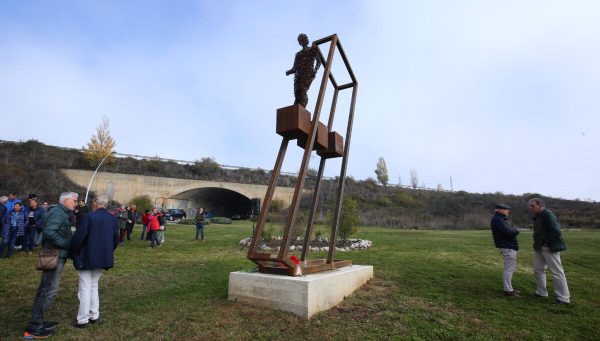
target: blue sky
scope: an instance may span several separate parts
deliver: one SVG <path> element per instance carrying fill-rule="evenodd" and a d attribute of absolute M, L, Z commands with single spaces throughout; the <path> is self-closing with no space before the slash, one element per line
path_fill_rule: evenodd
<path fill-rule="evenodd" d="M 515 193 L 535 192 L 558 197 L 600 200 L 600 183 L 595 175 L 600 171 L 600 20 L 600 3 L 596 1 L 332 1 L 4 1 L 0 5 L 0 138 L 11 140 L 37 139 L 48 144 L 72 147 L 84 146 L 104 115 L 108 116 L 118 152 L 188 160 L 213 157 L 221 164 L 272 169 L 281 139 L 275 132 L 275 109 L 293 103 L 293 78 L 284 76 L 299 48 L 295 37 L 302 31 L 314 40 L 337 32 L 360 84 L 347 174 L 357 179 L 372 177 L 379 156 L 386 158 L 391 183 L 408 184 L 410 169 L 416 169 L 422 186 L 450 188 L 450 176 L 457 191 Z M 290 147 L 283 169 L 295 173 L 300 165 L 301 149 Z M 314 110 L 319 77 L 309 92 L 308 110 Z M 328 161 L 327 176 L 339 174 L 340 160 Z M 337 117 L 346 112 L 349 96 L 343 95 Z M 345 133 L 345 120 L 336 118 L 334 129 Z M 344 78 L 337 58 L 332 65 L 337 78 Z M 311 167 L 318 168 L 318 157 L 312 158 Z"/>

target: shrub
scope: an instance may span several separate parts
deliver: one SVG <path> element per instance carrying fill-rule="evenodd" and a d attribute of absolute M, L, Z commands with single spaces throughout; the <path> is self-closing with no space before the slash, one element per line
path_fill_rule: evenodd
<path fill-rule="evenodd" d="M 131 205 L 135 204 L 136 205 L 136 209 L 140 216 L 147 210 L 151 210 L 153 208 L 152 199 L 147 195 L 139 195 L 131 199 L 130 204 Z"/>
<path fill-rule="evenodd" d="M 360 222 L 358 211 L 358 204 L 356 200 L 352 198 L 348 197 L 344 197 L 343 202 L 341 216 L 340 214 L 339 230 L 338 230 L 340 239 L 346 240 L 353 234 L 357 232 L 357 226 Z"/>
<path fill-rule="evenodd" d="M 214 218 L 207 219 L 210 223 L 217 224 L 231 224 L 232 222 L 233 221 L 229 218 L 223 217 L 212 217 Z"/>

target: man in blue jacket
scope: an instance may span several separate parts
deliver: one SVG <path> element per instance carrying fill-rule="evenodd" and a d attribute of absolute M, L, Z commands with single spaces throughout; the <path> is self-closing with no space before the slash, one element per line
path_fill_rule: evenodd
<path fill-rule="evenodd" d="M 520 231 L 512 226 L 508 218 L 510 207 L 503 204 L 497 204 L 495 207 L 495 213 L 491 221 L 491 225 L 492 233 L 495 245 L 499 250 L 504 260 L 503 282 L 504 292 L 504 296 L 514 297 L 518 297 L 518 291 L 514 290 L 512 286 L 512 276 L 516 269 L 517 252 L 519 248 L 517 238 Z"/>
<path fill-rule="evenodd" d="M 100 195 L 94 199 L 92 204 L 94 211 L 85 215 L 82 222 L 78 226 L 71 245 L 74 265 L 79 277 L 79 287 L 78 296 L 80 304 L 74 328 L 84 328 L 90 323 L 96 323 L 100 317 L 98 284 L 103 269 L 108 270 L 114 266 L 114 251 L 118 244 L 118 227 L 117 218 L 106 210 L 109 199 L 106 195 Z"/>
<path fill-rule="evenodd" d="M 561 263 L 560 252 L 566 250 L 566 245 L 562 235 L 560 224 L 555 214 L 551 211 L 545 208 L 544 202 L 538 198 L 529 199 L 529 207 L 534 216 L 534 230 L 533 235 L 535 252 L 533 265 L 537 286 L 534 295 L 541 297 L 548 297 L 548 293 L 546 285 L 546 276 L 545 271 L 548 267 L 552 275 L 554 287 L 557 298 L 553 303 L 558 304 L 570 304 L 570 295 L 565 274 Z"/>

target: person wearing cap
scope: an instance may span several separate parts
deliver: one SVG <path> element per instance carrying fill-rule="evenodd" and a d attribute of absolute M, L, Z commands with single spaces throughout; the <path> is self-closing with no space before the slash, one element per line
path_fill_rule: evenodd
<path fill-rule="evenodd" d="M 512 226 L 508 218 L 510 207 L 504 204 L 497 204 L 495 207 L 495 213 L 491 221 L 491 227 L 494 244 L 504 259 L 503 282 L 504 296 L 514 297 L 518 297 L 518 291 L 512 287 L 512 276 L 516 269 L 517 252 L 519 248 L 517 236 L 520 232 L 518 229 Z"/>
<path fill-rule="evenodd" d="M 566 245 L 562 236 L 561 227 L 557 217 L 554 213 L 546 208 L 544 202 L 538 198 L 531 198 L 528 203 L 530 209 L 533 214 L 534 226 L 533 236 L 534 242 L 533 246 L 535 251 L 533 265 L 534 272 L 536 280 L 536 290 L 533 295 L 548 298 L 548 293 L 546 285 L 546 277 L 545 270 L 549 269 L 552 274 L 554 288 L 557 299 L 551 303 L 560 304 L 570 304 L 570 293 L 568 287 L 566 278 L 561 261 L 560 252 L 566 250 Z"/>

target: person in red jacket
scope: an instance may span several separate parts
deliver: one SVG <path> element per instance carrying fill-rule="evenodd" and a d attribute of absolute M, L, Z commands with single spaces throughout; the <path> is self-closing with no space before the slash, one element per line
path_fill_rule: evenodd
<path fill-rule="evenodd" d="M 148 224 L 147 231 L 150 235 L 151 245 L 149 245 L 153 248 L 160 246 L 159 234 L 158 232 L 160 229 L 160 224 L 158 220 L 160 213 L 158 212 L 158 208 L 154 208 L 151 215 L 148 216 Z"/>
<path fill-rule="evenodd" d="M 141 231 L 141 236 L 140 240 L 144 240 L 144 236 L 146 232 L 147 226 L 149 222 L 148 217 L 150 214 L 150 210 L 146 210 L 142 218 L 143 227 Z"/>

